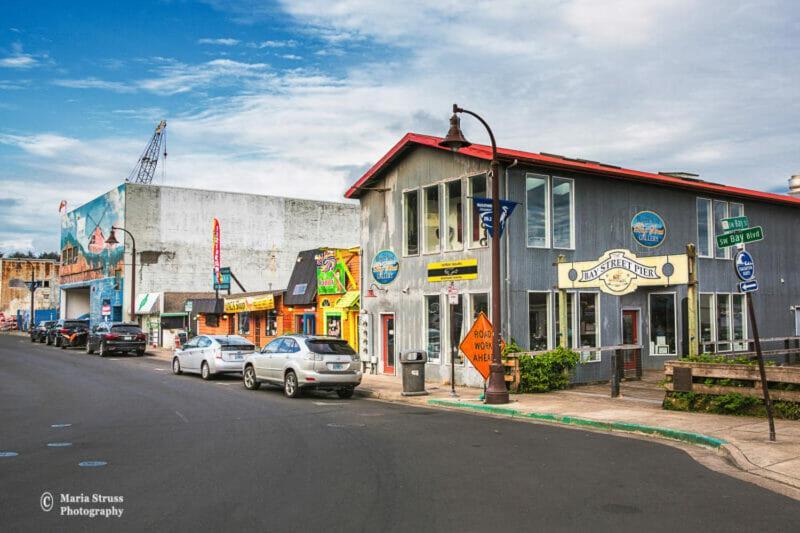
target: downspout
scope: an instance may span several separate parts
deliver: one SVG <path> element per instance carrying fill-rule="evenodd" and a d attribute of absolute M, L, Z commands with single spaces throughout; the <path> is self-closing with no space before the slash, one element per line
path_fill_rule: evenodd
<path fill-rule="evenodd" d="M 506 274 L 505 280 L 506 288 L 506 295 L 505 299 L 506 305 L 506 322 L 505 327 L 507 340 L 507 344 L 511 342 L 510 331 L 511 314 L 510 271 L 511 264 L 510 259 L 510 232 L 507 226 L 505 236 Z M 518 164 L 518 160 L 514 159 L 513 163 L 505 168 L 505 180 L 504 191 L 507 200 L 509 197 L 509 170 Z M 509 221 L 507 219 L 506 224 L 508 226 Z"/>

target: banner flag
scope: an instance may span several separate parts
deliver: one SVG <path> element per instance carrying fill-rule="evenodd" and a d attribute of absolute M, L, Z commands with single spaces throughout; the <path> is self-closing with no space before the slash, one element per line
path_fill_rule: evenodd
<path fill-rule="evenodd" d="M 493 225 L 492 208 L 493 201 L 489 198 L 472 197 L 473 202 L 480 215 L 481 224 L 491 239 L 493 233 L 492 229 Z M 500 218 L 499 222 L 500 228 L 500 236 L 502 237 L 506 221 L 511 215 L 518 203 L 507 200 L 500 200 Z"/>

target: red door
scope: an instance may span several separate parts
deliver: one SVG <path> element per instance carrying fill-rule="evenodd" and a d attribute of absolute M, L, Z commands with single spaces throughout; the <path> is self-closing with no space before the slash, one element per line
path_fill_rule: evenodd
<path fill-rule="evenodd" d="M 381 315 L 382 346 L 383 362 L 383 371 L 387 374 L 394 374 L 395 370 L 395 319 L 393 314 Z"/>
<path fill-rule="evenodd" d="M 640 345 L 639 334 L 639 310 L 626 309 L 622 311 L 622 343 L 625 345 Z M 632 349 L 623 351 L 624 359 L 624 369 L 627 375 L 630 371 L 637 372 L 640 367 L 640 363 L 641 349 Z"/>

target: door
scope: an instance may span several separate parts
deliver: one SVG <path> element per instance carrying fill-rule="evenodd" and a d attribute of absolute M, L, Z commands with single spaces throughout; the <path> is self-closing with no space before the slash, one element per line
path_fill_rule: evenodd
<path fill-rule="evenodd" d="M 259 354 L 254 357 L 254 364 L 256 376 L 261 379 L 267 379 L 272 377 L 270 374 L 270 366 L 272 357 L 280 347 L 283 341 L 283 338 L 279 338 L 272 341 L 265 346 Z"/>
<path fill-rule="evenodd" d="M 627 345 L 641 345 L 640 340 L 640 333 L 639 310 L 631 309 L 624 309 L 622 312 L 622 344 Z M 627 377 L 631 376 L 641 377 L 641 349 L 622 350 L 624 375 Z"/>
<path fill-rule="evenodd" d="M 393 313 L 386 315 L 381 315 L 382 347 L 384 374 L 395 374 L 395 361 L 396 357 L 395 348 L 395 318 Z"/>
<path fill-rule="evenodd" d="M 795 307 L 795 327 L 796 329 L 795 334 L 800 337 L 800 306 Z"/>
<path fill-rule="evenodd" d="M 303 334 L 308 335 L 316 335 L 316 315 L 312 313 L 310 314 L 303 314 Z"/>
<path fill-rule="evenodd" d="M 275 352 L 271 354 L 269 361 L 269 378 L 281 381 L 283 380 L 283 372 L 289 358 L 293 356 L 293 354 L 299 352 L 299 347 L 297 343 L 294 339 L 286 337 L 282 339 Z"/>

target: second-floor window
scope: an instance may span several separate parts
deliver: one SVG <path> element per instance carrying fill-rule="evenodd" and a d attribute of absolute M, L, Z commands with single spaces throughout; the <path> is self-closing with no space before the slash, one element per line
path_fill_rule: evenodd
<path fill-rule="evenodd" d="M 445 198 L 445 232 L 444 236 L 445 242 L 445 251 L 458 250 L 463 249 L 463 216 L 462 193 L 462 181 L 460 179 L 444 182 Z"/>
<path fill-rule="evenodd" d="M 419 252 L 419 190 L 406 191 L 403 195 L 403 255 L 417 255 Z"/>
<path fill-rule="evenodd" d="M 440 251 L 440 221 L 439 198 L 439 185 L 423 188 L 423 221 L 424 235 L 423 244 L 425 253 L 434 253 Z"/>
<path fill-rule="evenodd" d="M 731 248 L 721 248 L 717 246 L 716 237 L 727 232 L 722 228 L 722 220 L 726 218 L 744 216 L 744 206 L 740 203 L 727 202 L 722 200 L 712 200 L 704 198 L 697 198 L 696 204 L 697 222 L 697 252 L 700 257 L 723 259 L 731 259 Z"/>
<path fill-rule="evenodd" d="M 526 178 L 526 211 L 527 243 L 528 247 L 549 248 L 574 248 L 574 183 L 572 179 L 539 174 L 527 173 Z"/>

